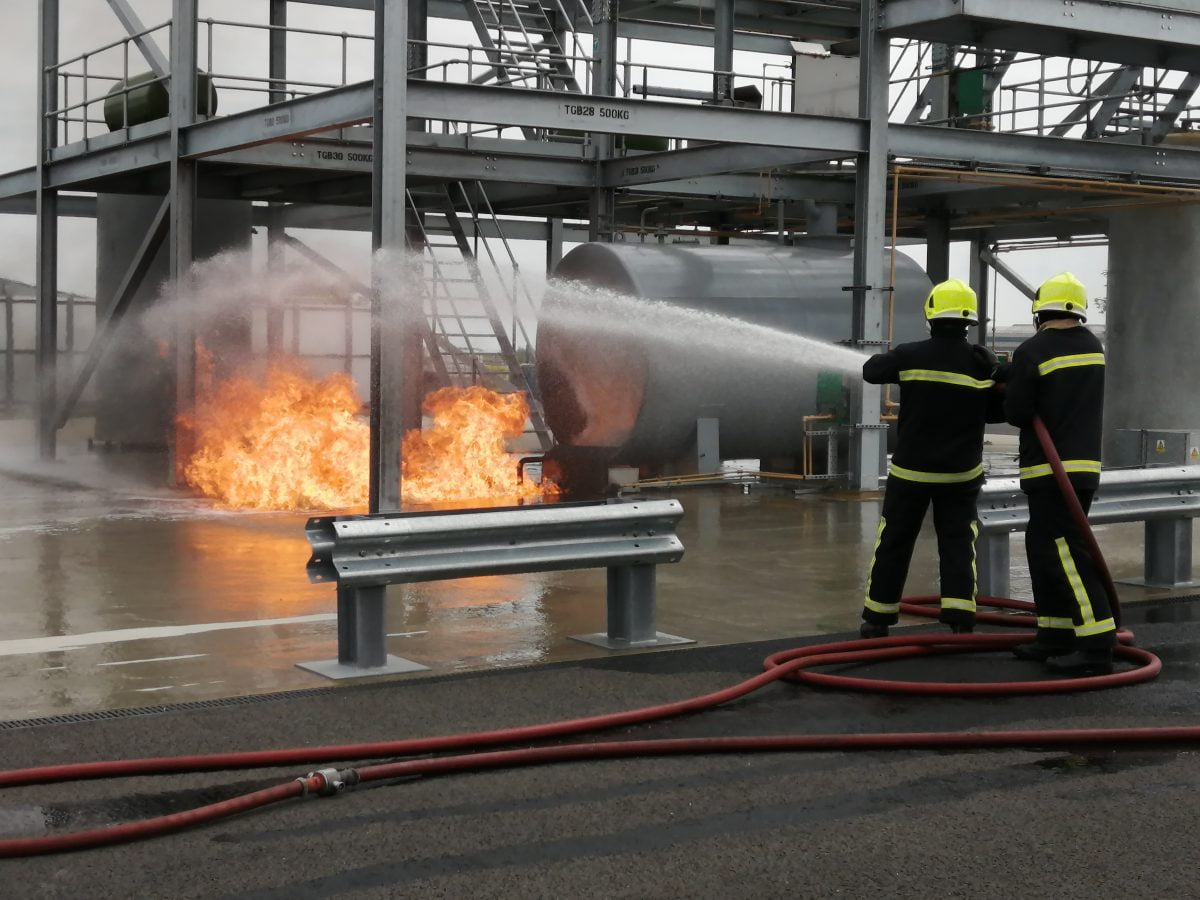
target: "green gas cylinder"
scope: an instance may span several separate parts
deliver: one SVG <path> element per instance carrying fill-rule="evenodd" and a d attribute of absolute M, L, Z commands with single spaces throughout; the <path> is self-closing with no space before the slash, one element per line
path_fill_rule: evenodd
<path fill-rule="evenodd" d="M 169 113 L 169 94 L 167 81 L 158 79 L 152 71 L 129 77 L 128 82 L 118 82 L 108 91 L 103 106 L 104 120 L 110 131 L 116 131 L 128 125 L 136 125 L 167 117 Z M 197 78 L 197 91 L 196 114 L 206 116 L 214 115 L 217 108 L 217 92 L 209 75 L 199 71 Z M 128 123 L 124 122 L 126 109 L 128 110 Z"/>

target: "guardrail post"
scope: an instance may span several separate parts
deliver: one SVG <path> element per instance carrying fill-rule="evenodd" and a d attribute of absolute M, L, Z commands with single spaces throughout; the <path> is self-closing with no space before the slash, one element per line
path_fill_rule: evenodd
<path fill-rule="evenodd" d="M 344 587 L 339 585 L 337 589 L 337 618 L 338 652 L 337 659 L 298 663 L 298 667 L 332 679 L 354 678 L 374 675 L 407 673 L 428 670 L 428 666 L 387 654 L 384 608 L 386 585 L 378 585 L 355 587 Z"/>
<path fill-rule="evenodd" d="M 1145 522 L 1144 555 L 1144 585 L 1149 586 L 1175 587 L 1192 584 L 1192 519 L 1172 519 L 1152 520 Z"/>
<path fill-rule="evenodd" d="M 1011 560 L 1010 555 L 1010 532 L 984 533 L 977 540 L 976 553 L 978 594 L 986 596 L 1009 597 Z"/>
<path fill-rule="evenodd" d="M 693 643 L 692 639 L 667 634 L 656 631 L 656 565 L 634 564 L 607 568 L 607 633 L 572 636 L 576 640 L 610 649 L 623 649 Z"/>

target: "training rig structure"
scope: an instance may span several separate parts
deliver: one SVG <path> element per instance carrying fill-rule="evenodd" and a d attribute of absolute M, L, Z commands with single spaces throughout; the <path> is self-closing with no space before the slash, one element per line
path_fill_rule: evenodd
<path fill-rule="evenodd" d="M 474 237 L 545 240 L 549 265 L 559 257 L 563 240 L 605 241 L 699 226 L 702 238 L 725 243 L 731 235 L 784 242 L 801 235 L 853 234 L 855 252 L 853 341 L 867 350 L 887 341 L 889 296 L 878 267 L 894 237 L 927 241 L 930 278 L 948 278 L 950 241 L 970 241 L 971 275 L 987 329 L 988 273 L 1020 281 L 995 253 L 1009 242 L 1103 240 L 1113 206 L 1177 202 L 1200 187 L 1200 155 L 1183 146 L 1200 71 L 1200 10 L 1185 0 L 651 0 L 250 0 L 270 13 L 255 24 L 199 19 L 202 0 L 172 0 L 172 21 L 144 28 L 125 0 L 107 1 L 130 35 L 119 44 L 125 80 L 147 67 L 171 90 L 162 116 L 108 131 L 95 127 L 95 114 L 115 79 L 89 85 L 88 56 L 59 59 L 59 0 L 39 0 L 37 166 L 0 176 L 0 211 L 37 213 L 39 453 L 48 458 L 79 390 L 64 374 L 56 381 L 58 216 L 96 214 L 90 193 L 142 194 L 165 198 L 95 340 L 102 352 L 154 252 L 167 245 L 172 278 L 185 276 L 193 259 L 197 197 L 258 202 L 253 217 L 282 246 L 289 226 L 372 230 L 376 248 L 433 251 L 441 234 L 466 258 L 475 251 Z M 462 356 L 464 344 L 441 323 L 417 320 L 375 295 L 371 390 L 372 510 L 398 507 L 400 436 L 419 421 L 423 355 Z M 341 53 L 341 83 L 288 77 L 287 42 L 317 31 L 288 27 L 288 13 L 302 4 L 375 11 L 374 35 L 325 34 Z M 879 474 L 881 391 L 867 384 L 854 399 L 851 487 L 875 488 Z M 238 27 L 268 35 L 267 78 L 212 71 L 212 35 Z M 679 69 L 629 58 L 629 40 L 712 48 L 711 88 L 681 88 Z M 195 353 L 185 305 L 175 341 L 178 408 L 189 408 L 195 389 Z M 745 76 L 734 72 L 734 50 L 778 54 L 792 63 Z M 210 84 L 226 96 L 239 91 L 243 108 L 230 114 L 198 115 Z M 474 40 L 456 45 L 428 39 L 435 18 L 473 28 Z M 852 91 L 839 110 L 821 83 L 836 67 Z M 373 53 L 375 79 L 355 82 L 346 73 Z M 282 341 L 279 319 L 268 321 L 268 347 Z M 832 51 L 826 58 L 792 42 L 817 42 Z M 148 36 L 170 44 L 166 59 Z"/>

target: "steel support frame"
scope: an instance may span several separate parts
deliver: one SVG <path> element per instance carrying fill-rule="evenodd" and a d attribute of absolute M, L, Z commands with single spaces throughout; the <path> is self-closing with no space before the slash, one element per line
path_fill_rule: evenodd
<path fill-rule="evenodd" d="M 59 0 L 39 0 L 38 15 L 37 142 L 36 191 L 36 259 L 37 277 L 36 335 L 37 407 L 37 445 L 39 458 L 46 460 L 56 458 L 56 433 L 58 322 L 57 298 L 58 240 L 58 194 L 47 185 L 50 172 L 47 164 L 50 152 L 57 142 L 57 121 L 46 114 L 57 107 L 57 86 L 55 74 L 46 70 L 57 65 L 59 57 L 60 13 Z"/>
<path fill-rule="evenodd" d="M 887 185 L 888 167 L 889 40 L 878 28 L 880 9 L 879 0 L 862 0 L 861 11 L 859 115 L 867 124 L 867 147 L 857 160 L 856 179 L 853 285 L 849 286 L 853 297 L 852 339 L 855 345 L 869 351 L 880 348 L 886 337 L 883 324 L 886 303 L 891 301 L 887 287 L 882 283 L 888 199 Z M 884 454 L 884 427 L 880 421 L 882 394 L 880 387 L 863 382 L 855 394 L 852 412 L 853 434 L 850 456 L 850 488 L 862 491 L 878 490 Z"/>
<path fill-rule="evenodd" d="M 170 296 L 174 306 L 175 326 L 176 415 L 187 415 L 195 406 L 197 321 L 190 284 L 194 250 L 194 227 L 197 179 L 196 162 L 183 156 L 184 131 L 195 120 L 197 73 L 197 10 L 198 0 L 172 0 L 172 16 L 170 58 L 171 75 L 169 97 L 170 146 L 169 261 Z M 178 428 L 168 442 L 171 455 L 169 469 L 176 484 L 183 482 L 183 468 L 190 456 L 189 433 Z"/>
<path fill-rule="evenodd" d="M 422 383 L 421 310 L 412 308 L 401 286 L 410 275 L 405 222 L 406 215 L 407 79 L 408 0 L 380 0 L 375 9 L 375 72 L 373 97 L 374 145 L 372 192 L 372 242 L 375 253 L 372 269 L 372 331 L 371 335 L 369 511 L 373 513 L 401 509 L 401 445 L 404 432 L 421 426 Z"/>

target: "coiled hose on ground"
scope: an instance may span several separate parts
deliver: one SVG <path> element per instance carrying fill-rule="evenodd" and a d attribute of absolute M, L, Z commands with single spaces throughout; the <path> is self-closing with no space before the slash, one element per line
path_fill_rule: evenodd
<path fill-rule="evenodd" d="M 78 780 L 404 757 L 410 758 L 345 770 L 323 769 L 266 789 L 179 813 L 69 834 L 0 840 L 0 858 L 39 855 L 108 845 L 163 835 L 293 798 L 335 794 L 358 783 L 402 777 L 637 756 L 770 752 L 1033 747 L 1200 742 L 1200 726 L 971 732 L 827 734 L 595 742 L 510 749 L 492 749 L 641 724 L 705 710 L 740 698 L 780 680 L 844 689 L 925 695 L 1008 695 L 1093 690 L 1137 683 L 1154 678 L 1163 666 L 1156 655 L 1128 645 L 1133 635 L 1122 629 L 1115 655 L 1136 667 L 1108 675 L 1068 680 L 992 683 L 904 682 L 871 679 L 813 671 L 818 667 L 945 654 L 1001 650 L 1032 640 L 1031 633 L 924 634 L 828 643 L 780 652 L 765 659 L 763 673 L 720 691 L 675 702 L 616 713 L 508 729 L 388 742 L 57 765 L 0 772 L 0 788 Z M 1043 424 L 1035 419 L 1035 427 L 1059 485 L 1103 575 L 1118 623 L 1120 613 L 1110 574 Z M 907 597 L 901 608 L 907 614 L 936 616 L 939 597 Z M 980 612 L 980 623 L 1034 627 L 1034 616 Z M 982 597 L 979 605 L 1029 612 L 1033 604 L 1005 598 Z"/>

